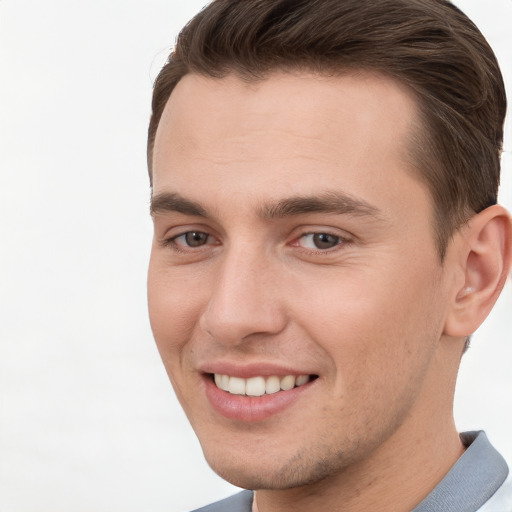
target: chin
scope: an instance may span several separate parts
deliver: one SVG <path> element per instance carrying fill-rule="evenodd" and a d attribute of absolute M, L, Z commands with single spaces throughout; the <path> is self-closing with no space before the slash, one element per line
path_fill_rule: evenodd
<path fill-rule="evenodd" d="M 263 457 L 256 457 L 256 461 L 241 457 L 229 457 L 225 455 L 218 457 L 205 453 L 206 459 L 212 470 L 225 480 L 234 485 L 245 489 L 258 490 L 262 489 L 273 490 L 282 490 L 314 484 L 343 471 L 345 465 L 343 453 L 333 453 L 329 456 L 318 459 L 318 457 L 313 458 L 306 453 L 300 452 L 285 460 L 279 460 L 275 455 L 270 457 L 270 461 Z"/>

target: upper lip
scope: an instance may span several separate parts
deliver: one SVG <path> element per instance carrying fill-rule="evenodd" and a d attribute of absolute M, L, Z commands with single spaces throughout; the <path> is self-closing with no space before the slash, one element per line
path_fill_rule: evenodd
<path fill-rule="evenodd" d="M 308 370 L 295 368 L 285 365 L 264 362 L 238 363 L 230 361 L 216 361 L 199 366 L 199 371 L 203 373 L 226 375 L 247 379 L 253 377 L 260 376 L 264 377 L 293 375 L 297 376 L 302 375 L 314 375 L 314 373 Z"/>

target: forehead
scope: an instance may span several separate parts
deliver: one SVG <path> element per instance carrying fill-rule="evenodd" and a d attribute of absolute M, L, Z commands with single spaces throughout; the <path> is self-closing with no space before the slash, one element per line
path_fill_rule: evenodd
<path fill-rule="evenodd" d="M 246 82 L 233 75 L 221 79 L 207 78 L 193 74 L 187 75 L 178 83 L 166 106 L 156 134 L 153 158 L 153 177 L 154 193 L 171 190 L 194 199 L 220 201 L 243 197 L 245 203 L 250 200 L 277 199 L 286 194 L 303 195 L 340 188 L 347 194 L 374 197 L 392 202 L 397 200 L 403 186 L 424 186 L 415 178 L 408 154 L 408 141 L 417 119 L 416 99 L 406 86 L 384 75 L 362 72 L 330 77 L 311 73 L 283 73 L 274 73 L 262 81 Z"/>

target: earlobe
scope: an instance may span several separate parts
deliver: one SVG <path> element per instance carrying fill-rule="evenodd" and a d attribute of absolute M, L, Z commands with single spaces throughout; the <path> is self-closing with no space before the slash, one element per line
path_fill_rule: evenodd
<path fill-rule="evenodd" d="M 465 242 L 460 248 L 459 261 L 464 273 L 464 281 L 462 286 L 458 285 L 454 291 L 450 309 L 446 319 L 444 333 L 449 336 L 460 337 L 466 337 L 472 334 L 481 324 L 490 312 L 502 290 L 509 274 L 512 262 L 512 225 L 510 215 L 501 205 L 493 205 L 473 217 L 463 229 L 463 238 Z"/>

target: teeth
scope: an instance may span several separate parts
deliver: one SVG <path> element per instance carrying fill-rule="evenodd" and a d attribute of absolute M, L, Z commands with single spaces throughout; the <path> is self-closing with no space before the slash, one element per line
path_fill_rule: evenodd
<path fill-rule="evenodd" d="M 306 384 L 310 379 L 310 375 L 302 375 L 298 376 L 292 375 L 288 375 L 283 377 L 271 376 L 266 378 L 259 376 L 246 379 L 219 374 L 214 374 L 214 380 L 217 387 L 232 394 L 256 397 L 275 393 L 281 390 L 285 391 Z"/>
<path fill-rule="evenodd" d="M 277 392 L 280 391 L 280 381 L 279 377 L 275 376 L 272 376 L 268 378 L 267 379 L 265 388 L 266 394 L 272 394 Z"/>
<path fill-rule="evenodd" d="M 280 382 L 280 384 L 281 390 L 288 390 L 292 389 L 295 385 L 296 377 L 291 375 L 290 375 L 283 377 Z"/>
<path fill-rule="evenodd" d="M 216 386 L 225 391 L 229 391 L 229 380 L 230 380 L 229 376 L 225 375 L 216 374 L 214 375 Z"/>
<path fill-rule="evenodd" d="M 309 375 L 300 375 L 302 376 L 298 376 L 296 380 L 296 386 L 301 386 L 305 384 L 310 381 Z"/>
<path fill-rule="evenodd" d="M 229 376 L 227 375 L 221 375 L 221 385 L 220 387 L 224 390 L 229 391 Z"/>
<path fill-rule="evenodd" d="M 246 380 L 246 394 L 249 396 L 262 396 L 265 392 L 266 389 L 265 380 L 263 377 L 254 377 Z"/>
<path fill-rule="evenodd" d="M 228 391 L 232 394 L 242 395 L 246 394 L 246 380 L 241 378 L 234 377 L 230 377 L 229 380 L 229 389 Z"/>

